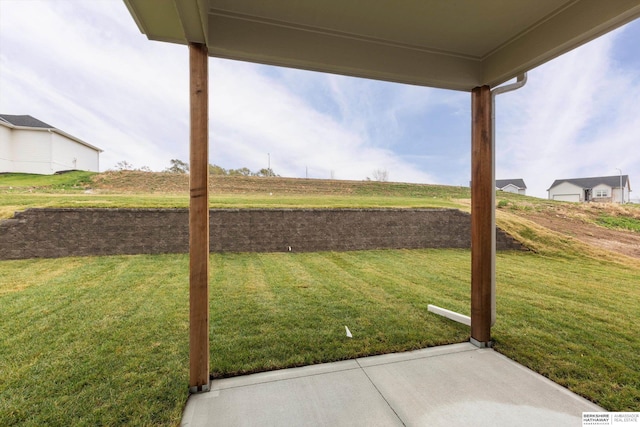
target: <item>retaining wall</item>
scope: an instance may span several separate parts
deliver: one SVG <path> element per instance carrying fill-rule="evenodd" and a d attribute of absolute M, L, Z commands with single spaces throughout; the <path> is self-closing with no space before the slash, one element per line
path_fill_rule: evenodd
<path fill-rule="evenodd" d="M 390 248 L 470 248 L 470 215 L 454 209 L 216 209 L 210 211 L 210 252 L 274 252 L 290 250 L 296 252 L 364 250 Z M 0 259 L 49 258 L 76 256 L 135 254 L 188 253 L 188 209 L 30 209 L 15 214 L 13 219 L 0 221 Z M 499 250 L 524 249 L 520 243 L 498 229 L 497 234 L 497 246 Z"/>

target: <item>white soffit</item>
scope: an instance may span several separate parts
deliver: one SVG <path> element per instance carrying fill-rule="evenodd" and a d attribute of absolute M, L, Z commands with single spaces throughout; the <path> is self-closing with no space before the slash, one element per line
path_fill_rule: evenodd
<path fill-rule="evenodd" d="M 292 0 L 124 0 L 140 29 L 149 39 L 185 44 L 189 42 L 206 43 L 211 56 L 420 85 L 467 91 L 484 84 L 495 86 L 614 29 L 640 16 L 640 0 L 330 0 L 314 1 Z"/>

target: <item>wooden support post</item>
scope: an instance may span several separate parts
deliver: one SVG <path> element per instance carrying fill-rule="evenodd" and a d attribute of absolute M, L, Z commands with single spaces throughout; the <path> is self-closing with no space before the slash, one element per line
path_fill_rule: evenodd
<path fill-rule="evenodd" d="M 491 295 L 493 255 L 492 246 L 492 241 L 495 228 L 493 224 L 495 188 L 494 183 L 491 111 L 492 107 L 490 86 L 475 87 L 472 92 L 472 171 L 471 196 L 471 341 L 481 347 L 491 346 Z"/>
<path fill-rule="evenodd" d="M 209 222 L 208 169 L 208 53 L 205 45 L 189 44 L 190 78 L 190 190 L 189 223 L 190 285 L 190 392 L 209 391 Z"/>

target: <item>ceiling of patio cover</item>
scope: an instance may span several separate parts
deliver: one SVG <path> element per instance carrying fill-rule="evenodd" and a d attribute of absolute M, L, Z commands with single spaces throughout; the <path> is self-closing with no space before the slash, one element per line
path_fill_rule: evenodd
<path fill-rule="evenodd" d="M 191 42 L 206 44 L 210 56 L 441 88 L 468 91 L 480 85 L 496 86 L 622 25 L 640 17 L 640 0 L 327 0 L 317 1 L 285 0 L 124 0 L 139 28 L 149 39 L 184 44 Z"/>

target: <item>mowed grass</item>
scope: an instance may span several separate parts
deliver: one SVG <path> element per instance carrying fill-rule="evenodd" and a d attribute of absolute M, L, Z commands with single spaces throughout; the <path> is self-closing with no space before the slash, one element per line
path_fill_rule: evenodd
<path fill-rule="evenodd" d="M 467 291 L 469 255 L 466 251 L 364 251 L 354 252 L 298 254 L 281 253 L 248 255 L 244 254 L 215 256 L 212 261 L 212 282 L 211 367 L 214 375 L 225 376 L 346 359 L 360 356 L 401 351 L 466 340 L 468 336 L 467 328 L 447 321 L 427 312 L 427 305 L 435 302 L 455 304 L 469 298 Z M 346 338 L 345 325 L 352 331 L 353 339 Z"/>
<path fill-rule="evenodd" d="M 497 261 L 497 322 L 492 332 L 498 351 L 611 411 L 640 411 L 640 339 L 636 336 L 640 319 L 640 268 L 587 257 L 578 260 L 519 253 L 499 253 Z"/>
<path fill-rule="evenodd" d="M 157 257 L 114 257 L 43 260 L 6 261 L 0 262 L 0 305 L 2 309 L 0 320 L 0 425 L 148 425 L 175 421 L 184 402 L 188 361 L 188 298 L 183 278 L 186 266 L 184 257 L 173 256 Z"/>
<path fill-rule="evenodd" d="M 0 425 L 91 425 L 174 425 L 179 421 L 188 390 L 188 259 L 186 255 L 74 258 L 50 260 L 2 261 L 0 277 L 0 305 L 4 308 L 0 328 Z M 212 255 L 211 297 L 211 371 L 224 376 L 459 341 L 467 338 L 466 328 L 427 313 L 426 303 L 444 298 L 440 295 L 448 283 L 463 291 L 469 268 L 445 277 L 422 273 L 391 281 L 381 269 L 406 269 L 407 254 L 389 252 L 389 260 L 379 264 L 376 260 L 385 258 L 385 252 L 363 252 L 348 254 L 234 254 Z M 468 264 L 468 253 L 451 251 L 440 254 L 425 252 L 414 262 L 443 265 Z M 351 327 L 355 338 L 348 340 L 343 326 Z"/>
<path fill-rule="evenodd" d="M 177 425 L 188 393 L 188 259 L 186 255 L 162 255 L 1 261 L 0 274 L 0 425 Z M 469 328 L 427 312 L 428 303 L 469 314 L 470 252 L 465 250 L 389 250 L 333 253 L 212 254 L 211 259 L 211 372 L 220 377 L 464 341 L 469 338 Z M 493 332 L 497 350 L 612 411 L 640 411 L 640 341 L 637 337 L 637 326 L 640 322 L 640 268 L 616 265 L 585 257 L 579 264 L 560 257 L 510 252 L 497 255 L 498 320 Z M 344 325 L 352 331 L 353 339 L 346 338 Z"/>

